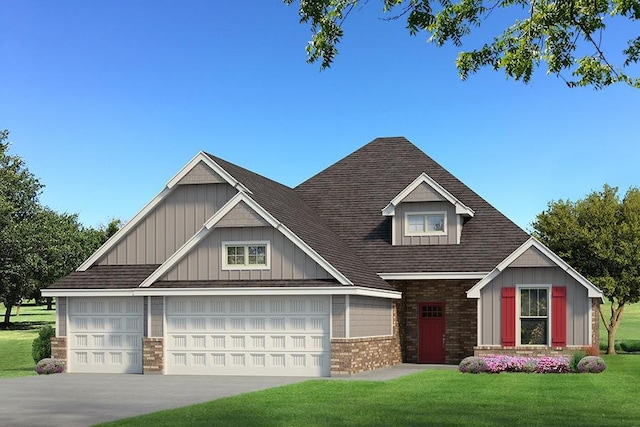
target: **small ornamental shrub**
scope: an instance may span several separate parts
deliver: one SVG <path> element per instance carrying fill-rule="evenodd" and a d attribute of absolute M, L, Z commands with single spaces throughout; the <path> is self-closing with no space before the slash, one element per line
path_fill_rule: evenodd
<path fill-rule="evenodd" d="M 570 368 L 571 372 L 578 372 L 578 364 L 586 355 L 587 354 L 583 351 L 578 351 L 574 352 L 570 360 Z"/>
<path fill-rule="evenodd" d="M 602 358 L 595 356 L 586 356 L 579 362 L 578 367 L 578 372 L 583 373 L 599 373 L 603 372 L 606 368 L 605 362 Z"/>
<path fill-rule="evenodd" d="M 60 360 L 52 358 L 44 358 L 37 363 L 36 368 L 36 372 L 39 374 L 53 374 L 60 373 L 64 372 L 65 368 L 65 363 Z"/>
<path fill-rule="evenodd" d="M 636 352 L 640 352 L 640 340 L 624 340 L 619 342 L 620 349 L 625 352 L 630 352 L 628 353 Z"/>
<path fill-rule="evenodd" d="M 479 357 L 475 357 L 471 356 L 473 357 L 468 357 L 464 359 L 460 362 L 459 367 L 460 372 L 467 373 L 478 373 L 487 371 L 487 365 L 483 358 Z"/>
<path fill-rule="evenodd" d="M 55 330 L 49 324 L 40 329 L 38 337 L 34 339 L 32 346 L 32 355 L 33 359 L 36 363 L 42 359 L 51 357 L 51 338 L 55 336 Z"/>

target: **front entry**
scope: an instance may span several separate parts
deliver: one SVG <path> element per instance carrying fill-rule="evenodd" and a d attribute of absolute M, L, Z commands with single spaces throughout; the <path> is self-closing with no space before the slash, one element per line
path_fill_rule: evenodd
<path fill-rule="evenodd" d="M 441 302 L 427 302 L 419 304 L 419 342 L 418 363 L 445 363 L 445 303 Z"/>

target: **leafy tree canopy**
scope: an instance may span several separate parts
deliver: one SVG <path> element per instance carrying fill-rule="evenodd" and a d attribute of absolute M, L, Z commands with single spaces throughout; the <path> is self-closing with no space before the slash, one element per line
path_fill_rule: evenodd
<path fill-rule="evenodd" d="M 601 316 L 608 331 L 609 341 L 608 353 L 614 353 L 615 334 L 619 325 L 625 305 L 640 302 L 640 189 L 630 188 L 622 199 L 618 195 L 618 189 L 605 185 L 602 191 L 589 194 L 586 198 L 575 202 L 560 200 L 549 203 L 548 209 L 538 215 L 533 225 L 536 237 L 599 287 L 611 302 L 611 313 L 607 318 L 601 310 Z"/>
<path fill-rule="evenodd" d="M 392 19 L 404 18 L 411 36 L 424 32 L 430 34 L 429 41 L 441 46 L 448 42 L 461 47 L 465 37 L 471 35 L 474 29 L 502 14 L 514 23 L 476 49 L 460 52 L 455 63 L 462 80 L 484 67 L 505 71 L 506 76 L 527 83 L 531 79 L 534 69 L 545 62 L 549 73 L 563 78 L 569 87 L 588 86 L 598 89 L 620 82 L 640 89 L 640 78 L 631 76 L 628 69 L 640 60 L 640 36 L 635 35 L 623 45 L 617 47 L 605 46 L 606 30 L 618 25 L 624 20 L 635 21 L 640 20 L 640 0 L 495 0 L 490 2 L 479 0 L 380 0 L 382 10 Z M 330 67 L 338 51 L 337 46 L 344 34 L 343 25 L 349 14 L 359 7 L 369 7 L 369 1 L 347 0 L 283 0 L 287 4 L 298 3 L 301 22 L 311 24 L 312 37 L 307 46 L 308 63 L 320 62 L 322 69 Z"/>

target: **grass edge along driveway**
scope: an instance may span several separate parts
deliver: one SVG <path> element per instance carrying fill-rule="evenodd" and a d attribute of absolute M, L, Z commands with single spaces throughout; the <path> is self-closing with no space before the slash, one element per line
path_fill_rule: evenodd
<path fill-rule="evenodd" d="M 636 380 L 640 377 L 640 355 L 618 355 L 606 358 L 607 370 L 601 374 L 462 374 L 456 371 L 432 370 L 385 382 L 316 380 L 218 400 L 206 403 L 108 423 L 101 426 L 137 426 L 141 425 L 168 426 L 330 426 L 334 425 L 353 426 L 412 426 L 417 425 L 450 426 L 565 426 L 570 425 L 593 426 L 628 426 L 640 424 L 640 407 L 637 403 L 640 395 Z"/>

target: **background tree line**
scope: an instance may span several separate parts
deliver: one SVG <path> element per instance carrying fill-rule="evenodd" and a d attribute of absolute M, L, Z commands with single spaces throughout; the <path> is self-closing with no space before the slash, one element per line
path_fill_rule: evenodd
<path fill-rule="evenodd" d="M 53 283 L 73 270 L 120 228 L 120 220 L 113 220 L 105 227 L 98 228 L 86 227 L 79 222 L 77 214 L 58 213 L 40 203 L 39 197 L 44 186 L 28 169 L 23 160 L 18 156 L 9 154 L 8 130 L 1 130 L 0 135 L 0 300 L 5 306 L 3 323 L 8 326 L 12 308 L 29 299 L 40 299 L 40 289 Z"/>

